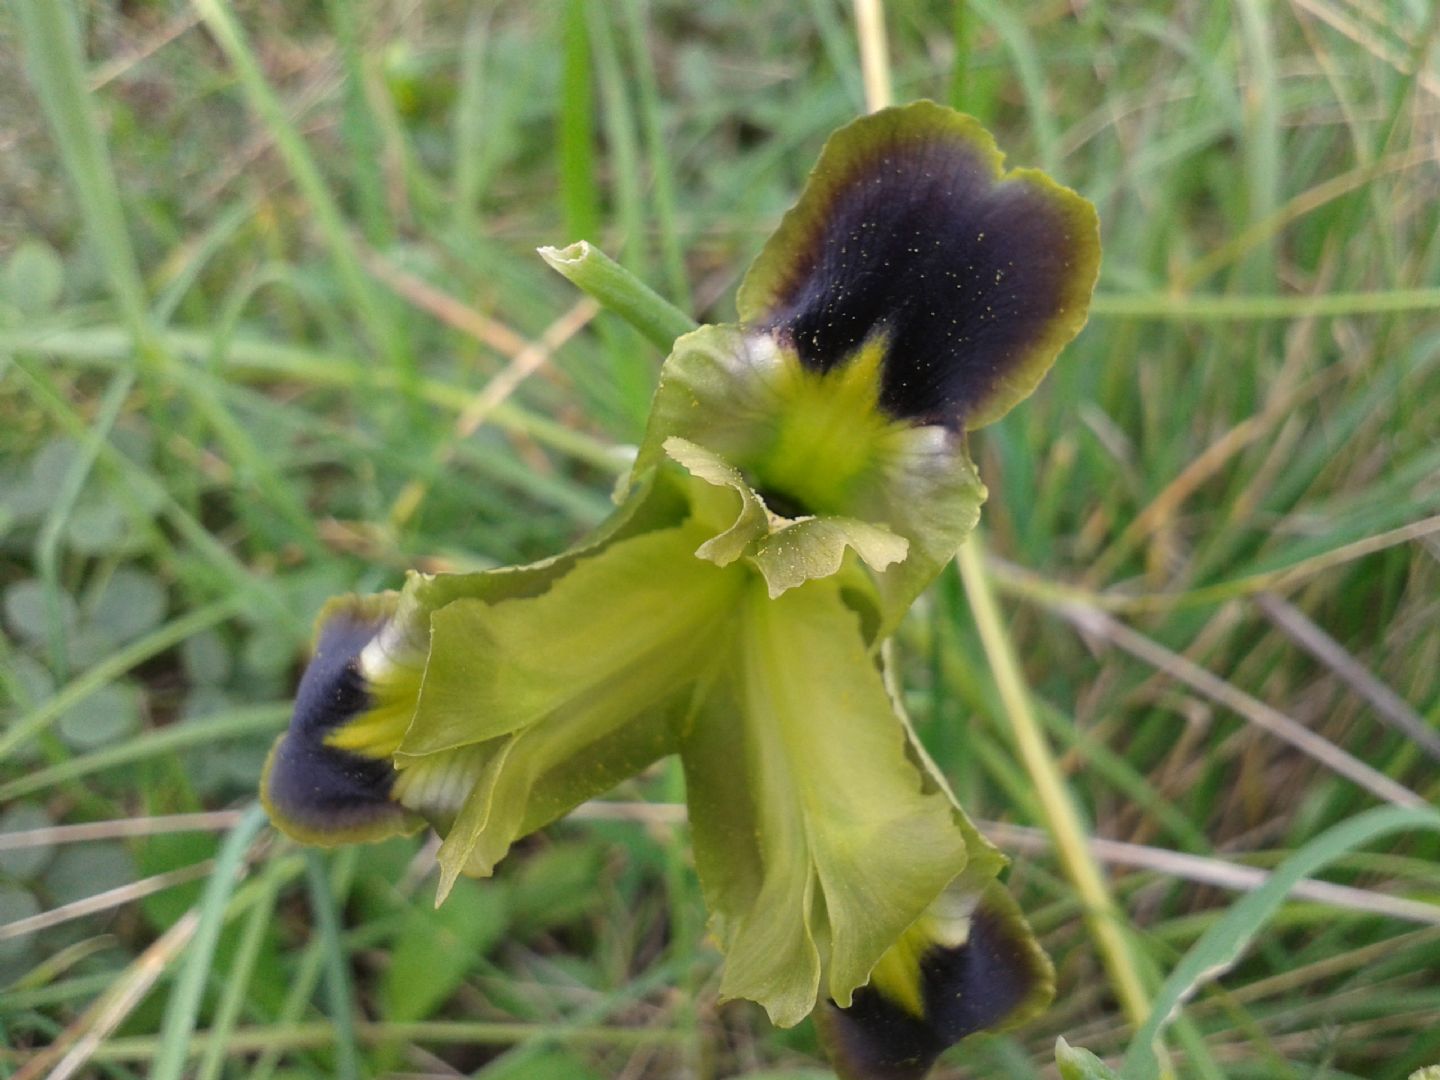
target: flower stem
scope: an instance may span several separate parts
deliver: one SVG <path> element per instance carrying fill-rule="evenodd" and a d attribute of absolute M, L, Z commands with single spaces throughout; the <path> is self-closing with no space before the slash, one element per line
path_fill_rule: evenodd
<path fill-rule="evenodd" d="M 675 339 L 697 328 L 697 323 L 590 243 L 582 240 L 563 248 L 541 247 L 537 251 L 549 265 L 606 308 L 619 315 L 664 352 L 668 353 Z"/>
<path fill-rule="evenodd" d="M 1122 914 L 1108 891 L 1104 875 L 1090 848 L 1085 829 L 1072 796 L 1037 721 L 1013 645 L 1003 624 L 984 562 L 983 547 L 977 531 L 959 549 L 957 560 L 964 586 L 1001 699 L 1022 760 L 1038 797 L 1049 833 L 1065 873 L 1073 885 L 1086 912 L 1086 920 L 1121 1005 L 1132 1026 L 1138 1028 L 1148 1017 L 1152 1007 L 1123 929 Z"/>

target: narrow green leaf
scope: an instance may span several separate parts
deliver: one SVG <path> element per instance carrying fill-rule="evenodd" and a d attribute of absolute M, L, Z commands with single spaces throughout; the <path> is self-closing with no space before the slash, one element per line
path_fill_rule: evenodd
<path fill-rule="evenodd" d="M 1160 1072 L 1154 1046 L 1183 1003 L 1205 981 L 1215 977 L 1232 967 L 1267 920 L 1275 914 L 1294 885 L 1344 854 L 1393 832 L 1421 829 L 1440 832 L 1440 813 L 1428 808 L 1382 807 L 1365 812 L 1333 826 L 1301 847 L 1274 870 L 1265 884 L 1239 901 L 1192 946 L 1158 991 L 1149 1019 L 1132 1040 L 1121 1069 L 1122 1080 L 1155 1080 Z"/>
<path fill-rule="evenodd" d="M 328 876 L 328 860 L 321 852 L 311 850 L 306 853 L 306 866 L 312 913 L 319 928 L 319 939 L 324 955 L 324 975 L 329 1017 L 334 1029 L 335 1077 L 339 1080 L 361 1080 L 360 1059 L 355 1029 L 354 1004 L 349 975 L 350 960 L 341 937 L 337 901 Z M 358 851 L 351 847 L 336 861 L 353 869 Z"/>
<path fill-rule="evenodd" d="M 225 986 L 208 1031 L 209 1039 L 202 1059 L 196 1071 L 196 1080 L 219 1080 L 224 1070 L 228 1038 L 234 1030 L 243 1008 L 250 999 L 251 981 L 267 935 L 271 931 L 277 894 L 289 870 L 285 860 L 272 860 L 266 868 L 260 882 L 260 892 L 246 915 L 232 965 L 226 974 Z"/>
<path fill-rule="evenodd" d="M 249 706 L 224 715 L 187 721 L 144 733 L 112 746 L 19 776 L 0 787 L 0 802 L 27 795 L 57 784 L 180 749 L 208 746 L 218 741 L 252 734 L 272 733 L 280 729 L 291 710 L 290 702 Z M 63 693 L 45 701 L 45 717 L 51 715 L 53 702 L 69 695 Z"/>
<path fill-rule="evenodd" d="M 662 100 L 650 49 L 647 0 L 625 0 L 622 6 L 626 33 L 630 47 L 647 161 L 651 172 L 651 188 L 649 201 L 655 215 L 661 250 L 661 260 L 670 299 L 686 310 L 690 305 L 690 293 L 677 217 L 675 182 L 662 115 Z"/>
<path fill-rule="evenodd" d="M 196 0 L 195 6 L 211 33 L 234 67 L 250 104 L 273 138 L 287 166 L 315 216 L 354 316 L 358 318 L 394 372 L 400 391 L 419 404 L 418 369 L 394 313 L 394 304 L 373 285 L 362 267 L 357 246 L 340 209 L 312 155 L 265 75 L 233 11 L 219 0 Z"/>
<path fill-rule="evenodd" d="M 46 0 L 16 0 L 28 72 L 55 135 L 91 239 L 101 257 L 111 289 L 143 361 L 153 354 L 156 344 L 148 312 L 143 281 L 125 222 L 119 191 L 89 89 L 74 5 Z"/>
<path fill-rule="evenodd" d="M 192 634 L 216 625 L 233 615 L 236 604 L 232 601 L 225 601 L 194 610 L 114 653 L 12 724 L 0 737 L 0 759 L 4 758 L 18 746 L 38 735 L 68 710 L 147 659 L 179 643 Z M 7 786 L 0 797 L 14 797 Z"/>
<path fill-rule="evenodd" d="M 252 805 L 228 836 L 217 857 L 212 875 L 199 909 L 199 921 L 179 977 L 171 993 L 160 1033 L 159 1050 L 151 1074 L 154 1080 L 181 1080 L 190 1051 L 190 1044 L 226 911 L 245 857 L 255 837 L 266 824 L 265 814 L 258 805 Z"/>
<path fill-rule="evenodd" d="M 600 211 L 593 145 L 594 109 L 589 44 L 585 15 L 585 0 L 567 0 L 562 24 L 563 44 L 563 80 L 559 115 L 558 158 L 561 197 L 567 234 L 577 240 L 599 240 Z"/>

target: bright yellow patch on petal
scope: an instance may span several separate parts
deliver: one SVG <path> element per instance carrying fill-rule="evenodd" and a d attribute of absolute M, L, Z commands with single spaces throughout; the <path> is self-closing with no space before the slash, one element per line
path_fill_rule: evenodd
<path fill-rule="evenodd" d="M 855 482 L 873 469 L 890 432 L 908 426 L 888 418 L 879 408 L 880 374 L 887 344 L 883 335 L 872 336 L 842 364 L 824 374 L 806 368 L 793 351 L 782 347 L 781 368 L 775 387 L 777 403 L 774 439 L 756 461 L 746 463 L 758 487 L 765 493 L 785 495 L 811 514 L 845 513 Z"/>
<path fill-rule="evenodd" d="M 414 714 L 419 693 L 421 674 L 419 670 L 398 669 L 369 682 L 369 690 L 375 705 L 328 735 L 325 740 L 327 745 L 376 759 L 389 759 L 399 746 Z"/>
<path fill-rule="evenodd" d="M 969 916 L 943 916 L 943 906 L 938 900 L 936 905 L 914 922 L 881 958 L 872 971 L 869 986 L 919 1019 L 925 1017 L 921 971 L 921 962 L 931 948 L 956 949 L 968 940 L 970 921 Z"/>
<path fill-rule="evenodd" d="M 922 926 L 929 920 L 922 917 L 883 955 L 872 972 L 870 983 L 871 987 L 915 1017 L 924 1019 L 925 1011 L 921 982 L 921 960 L 926 950 L 932 943 L 929 935 Z"/>

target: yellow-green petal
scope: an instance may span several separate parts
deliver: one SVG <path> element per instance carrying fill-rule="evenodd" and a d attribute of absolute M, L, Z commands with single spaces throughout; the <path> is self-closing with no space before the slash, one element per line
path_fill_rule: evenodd
<path fill-rule="evenodd" d="M 565 711 L 587 709 L 597 700 L 619 699 L 637 712 L 695 678 L 708 660 L 707 636 L 725 615 L 738 578 L 692 555 L 706 536 L 692 524 L 619 540 L 599 553 L 580 559 L 540 595 L 491 603 L 478 599 L 456 599 L 431 615 L 431 643 L 416 714 L 396 754 L 401 763 L 509 735 Z"/>
<path fill-rule="evenodd" d="M 846 1004 L 883 955 L 967 865 L 967 845 L 945 794 L 930 788 L 906 749 L 907 737 L 861 634 L 858 619 L 844 604 L 836 581 L 810 581 L 772 600 L 756 580 L 736 612 L 732 660 L 723 664 L 683 747 L 698 869 L 717 935 L 728 954 L 721 993 L 761 1001 L 777 1024 L 794 1023 L 814 1006 L 823 967 L 827 995 Z"/>

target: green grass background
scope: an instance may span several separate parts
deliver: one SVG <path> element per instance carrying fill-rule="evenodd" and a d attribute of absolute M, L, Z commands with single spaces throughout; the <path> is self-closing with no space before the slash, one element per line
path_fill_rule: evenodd
<path fill-rule="evenodd" d="M 70 1052 L 83 1077 L 800 1077 L 825 1075 L 810 1026 L 777 1033 L 752 1005 L 723 1005 L 684 831 L 662 805 L 621 821 L 596 811 L 548 830 L 432 912 L 433 866 L 421 839 L 316 857 L 275 839 L 252 818 L 168 819 L 247 805 L 303 658 L 313 614 L 329 594 L 394 586 L 407 567 L 470 569 L 552 554 L 596 522 L 643 419 L 661 355 L 613 315 L 575 319 L 576 292 L 532 254 L 535 246 L 589 238 L 698 319 L 730 319 L 736 279 L 795 194 L 827 133 L 865 108 L 853 8 L 830 0 L 794 4 L 215 0 L 19 0 L 0 9 L 0 682 L 0 1076 L 43 1076 Z M 1435 759 L 1381 714 L 1440 724 L 1440 69 L 1434 0 L 899 3 L 885 11 L 897 101 L 930 96 L 981 117 L 1016 164 L 1039 165 L 1098 204 L 1106 257 L 1091 322 L 1034 398 L 972 442 L 991 494 L 982 529 L 1007 631 L 1081 814 L 1098 836 L 1264 868 L 1380 799 L 1237 714 L 1267 704 L 1427 800 L 1437 795 Z M 1387 913 L 1386 899 L 1440 900 L 1436 838 L 1401 833 L 1340 857 L 1325 876 L 1358 890 L 1345 906 L 1303 897 L 1286 904 L 1233 971 L 1194 997 L 1171 1044 L 1178 1076 L 1396 1078 L 1440 1059 L 1440 926 Z M 898 639 L 908 699 L 924 738 L 976 817 L 1046 827 L 958 575 L 950 570 L 916 609 Z M 1009 878 L 1059 968 L 1057 1004 L 1022 1032 L 975 1038 L 946 1057 L 940 1076 L 1050 1077 L 1055 1035 L 1115 1057 L 1129 1033 L 1061 863 L 1035 850 L 1017 854 Z M 1113 867 L 1110 884 L 1149 993 L 1234 897 L 1167 871 Z M 664 767 L 615 793 L 623 802 L 675 803 L 678 773 Z M 1305 625 L 1322 628 L 1336 648 L 1321 660 L 1296 639 Z M 1170 653 L 1135 653 L 1099 610 Z M 1221 687 L 1198 685 L 1175 653 L 1213 674 Z"/>

